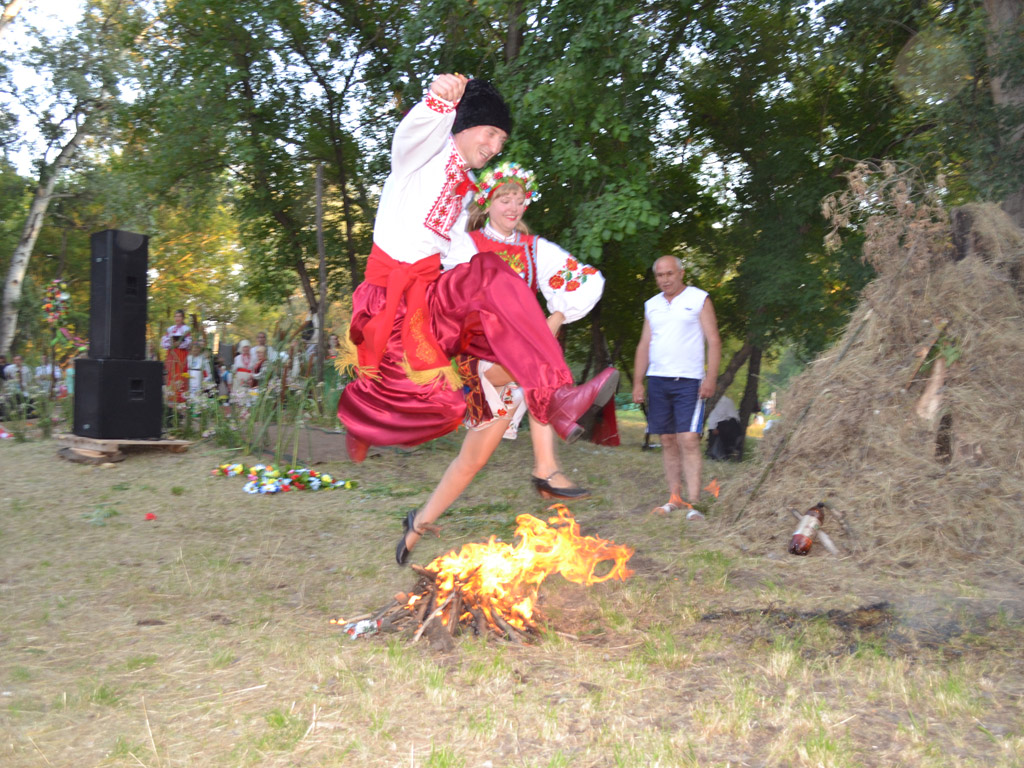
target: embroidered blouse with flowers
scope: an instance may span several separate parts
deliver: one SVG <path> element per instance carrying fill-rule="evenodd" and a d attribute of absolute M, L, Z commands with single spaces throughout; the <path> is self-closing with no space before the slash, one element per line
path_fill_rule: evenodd
<path fill-rule="evenodd" d="M 168 327 L 167 331 L 161 340 L 161 347 L 168 350 L 173 348 L 182 349 L 188 349 L 191 343 L 190 327 L 186 324 L 178 325 L 176 324 Z M 177 345 L 174 344 L 174 337 L 179 337 Z"/>
<path fill-rule="evenodd" d="M 581 319 L 593 309 L 603 292 L 604 277 L 596 268 L 581 263 L 558 245 L 544 238 L 514 231 L 508 236 L 501 235 L 488 221 L 483 228 L 454 239 L 452 248 L 442 260 L 443 269 L 449 269 L 468 260 L 478 251 L 493 251 L 527 282 L 530 287 L 544 296 L 549 313 L 562 312 L 566 324 Z M 460 359 L 460 373 L 470 383 L 465 424 L 469 429 L 480 429 L 487 426 L 496 418 L 510 417 L 509 424 L 504 434 L 504 439 L 515 439 L 526 410 L 521 391 L 516 381 L 496 389 L 483 374 L 494 363 L 482 359 L 477 366 L 472 360 Z"/>
<path fill-rule="evenodd" d="M 580 262 L 558 245 L 542 237 L 514 232 L 506 238 L 488 223 L 483 228 L 469 233 L 467 238 L 456 238 L 448 255 L 442 258 L 442 267 L 447 270 L 460 263 L 468 262 L 477 251 L 493 251 L 526 280 L 529 285 L 544 296 L 549 313 L 563 312 L 566 323 L 575 322 L 588 314 L 600 299 L 604 286 L 604 276 L 595 268 Z"/>

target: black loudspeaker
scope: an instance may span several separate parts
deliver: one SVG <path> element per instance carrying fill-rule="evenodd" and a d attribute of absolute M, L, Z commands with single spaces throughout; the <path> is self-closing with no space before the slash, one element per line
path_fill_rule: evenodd
<path fill-rule="evenodd" d="M 145 360 L 147 308 L 148 236 L 117 230 L 105 230 L 91 235 L 91 271 L 90 338 L 89 357 L 95 359 Z"/>
<path fill-rule="evenodd" d="M 78 358 L 75 362 L 74 413 L 74 435 L 102 439 L 129 439 L 160 438 L 162 430 L 162 389 L 164 373 L 163 364 L 159 361 Z"/>

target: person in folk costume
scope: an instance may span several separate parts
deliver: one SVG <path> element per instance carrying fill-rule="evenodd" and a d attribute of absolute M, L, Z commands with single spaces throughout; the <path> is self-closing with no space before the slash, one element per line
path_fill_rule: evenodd
<path fill-rule="evenodd" d="M 252 371 L 253 387 L 259 387 L 265 386 L 269 382 L 270 364 L 267 346 L 258 343 L 252 350 L 254 361 Z"/>
<path fill-rule="evenodd" d="M 230 374 L 230 387 L 232 398 L 237 399 L 245 395 L 253 385 L 253 372 L 256 362 L 255 356 L 251 350 L 251 343 L 244 339 L 239 342 L 239 353 L 235 356 Z"/>
<path fill-rule="evenodd" d="M 362 462 L 370 445 L 417 445 L 455 431 L 467 410 L 460 380 L 451 366 L 451 358 L 463 353 L 494 361 L 506 368 L 521 387 L 531 412 L 542 423 L 551 423 L 557 434 L 570 442 L 583 433 L 576 421 L 593 405 L 604 405 L 614 393 L 619 374 L 611 367 L 584 385 L 576 387 L 559 347 L 529 286 L 496 255 L 487 251 L 441 274 L 440 262 L 459 230 L 455 226 L 476 186 L 468 170 L 482 167 L 501 150 L 512 128 L 511 114 L 499 93 L 489 82 L 443 73 L 433 81 L 426 96 L 402 119 L 393 139 L 391 172 L 381 193 L 365 281 L 356 288 L 347 340 L 356 348 L 346 356 L 358 377 L 343 390 L 337 412 L 345 427 L 348 452 L 353 461 Z M 396 560 L 403 565 L 428 520 L 419 520 L 414 509 L 403 522 L 406 532 L 396 545 Z"/>
<path fill-rule="evenodd" d="M 167 331 L 161 339 L 161 347 L 168 351 L 165 362 L 166 380 L 169 399 L 176 402 L 184 402 L 186 398 L 187 384 L 185 375 L 188 369 L 187 352 L 191 345 L 191 329 L 185 322 L 185 313 L 183 309 L 179 309 L 174 312 L 174 324 L 168 327 Z"/>
<path fill-rule="evenodd" d="M 534 294 L 539 290 L 547 303 L 549 330 L 556 335 L 563 324 L 579 320 L 591 311 L 603 293 L 604 278 L 596 268 L 581 263 L 555 243 L 532 234 L 522 219 L 527 207 L 539 196 L 534 174 L 517 163 L 504 162 L 484 173 L 479 182 L 480 189 L 469 208 L 467 227 L 470 237 L 454 240 L 452 249 L 441 261 L 444 270 L 470 260 L 476 252 L 493 251 L 524 279 Z M 465 424 L 469 430 L 459 457 L 453 462 L 451 471 L 464 479 L 463 486 L 467 485 L 486 462 L 502 438 L 516 439 L 519 424 L 527 411 L 521 389 L 502 366 L 487 360 L 460 355 L 460 369 L 469 388 Z M 589 491 L 574 484 L 560 468 L 555 447 L 555 433 L 550 424 L 543 424 L 531 416 L 530 433 L 534 456 L 532 483 L 544 498 L 581 499 L 590 496 Z M 431 498 L 426 509 L 436 500 Z"/>
<path fill-rule="evenodd" d="M 213 385 L 213 374 L 209 357 L 206 352 L 203 338 L 196 338 L 190 346 L 187 358 L 189 390 L 193 396 Z"/>

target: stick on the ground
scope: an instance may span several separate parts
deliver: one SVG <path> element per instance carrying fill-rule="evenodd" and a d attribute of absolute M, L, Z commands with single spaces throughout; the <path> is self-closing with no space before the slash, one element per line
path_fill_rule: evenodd
<path fill-rule="evenodd" d="M 928 353 L 938 340 L 939 337 L 949 323 L 949 319 L 941 319 L 935 325 L 932 332 L 923 346 L 919 361 L 915 365 L 903 388 L 908 390 L 916 378 L 918 373 L 928 358 Z"/>
<path fill-rule="evenodd" d="M 456 593 L 452 592 L 442 604 L 427 617 L 427 618 L 420 626 L 413 637 L 412 642 L 417 642 L 422 635 L 429 623 L 439 617 L 453 599 Z"/>
<path fill-rule="evenodd" d="M 491 615 L 496 624 L 504 631 L 508 639 L 514 643 L 521 644 L 522 640 L 517 631 L 503 619 L 497 611 L 492 611 Z"/>

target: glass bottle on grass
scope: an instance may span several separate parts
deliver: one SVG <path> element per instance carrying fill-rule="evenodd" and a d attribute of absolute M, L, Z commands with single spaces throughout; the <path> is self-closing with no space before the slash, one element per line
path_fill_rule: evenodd
<path fill-rule="evenodd" d="M 819 502 L 804 513 L 791 539 L 789 550 L 791 554 L 803 556 L 808 554 L 811 548 L 815 534 L 823 522 L 825 506 L 823 502 Z"/>

